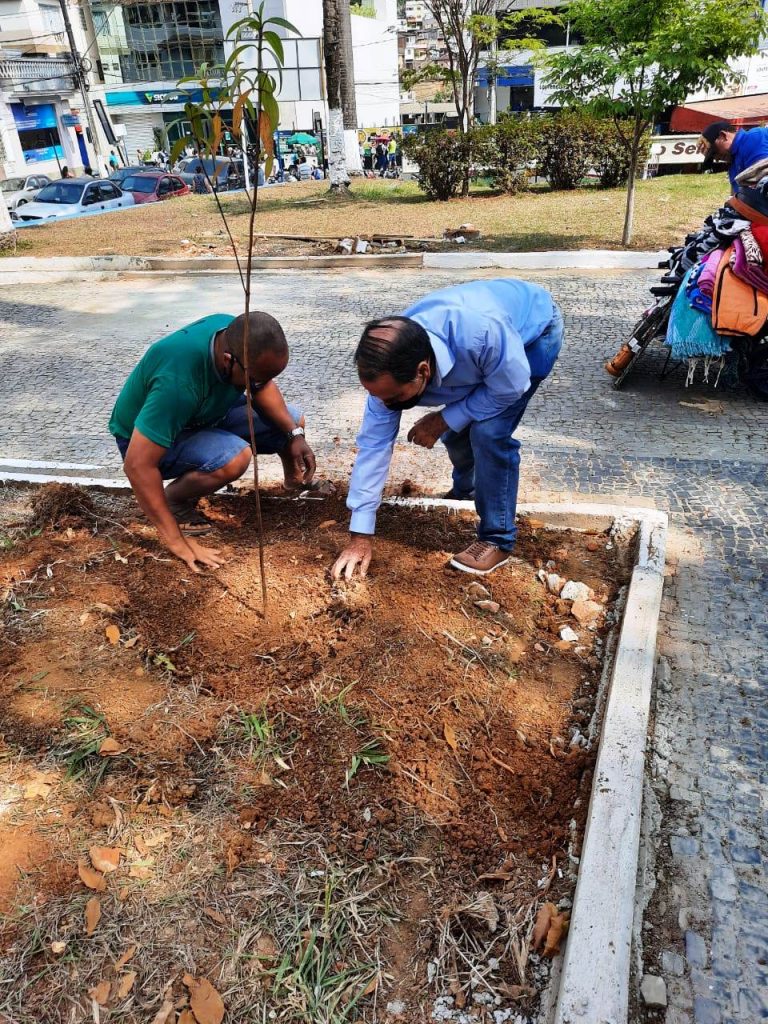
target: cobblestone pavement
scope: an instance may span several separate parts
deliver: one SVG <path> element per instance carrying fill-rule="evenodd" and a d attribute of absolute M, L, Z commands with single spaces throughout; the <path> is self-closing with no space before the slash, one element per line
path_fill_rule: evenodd
<path fill-rule="evenodd" d="M 753 1024 L 768 1017 L 768 658 L 765 647 L 768 564 L 765 523 L 768 462 L 765 443 L 768 409 L 739 392 L 684 387 L 679 373 L 657 381 L 660 357 L 650 358 L 617 394 L 601 369 L 645 303 L 648 273 L 549 273 L 527 275 L 551 289 L 566 313 L 567 344 L 553 374 L 529 408 L 521 432 L 524 444 L 523 496 L 586 495 L 656 505 L 671 512 L 670 567 L 659 646 L 662 657 L 655 708 L 646 817 L 654 829 L 655 885 L 643 922 L 643 969 L 666 979 L 669 1008 L 652 1019 L 674 1024 Z M 239 308 L 237 281 L 230 276 L 203 278 L 166 277 L 81 280 L 16 289 L 15 301 L 0 301 L 0 457 L 91 462 L 114 472 L 119 466 L 105 424 L 117 390 L 147 343 L 178 325 L 212 311 Z M 349 359 L 363 320 L 403 309 L 417 295 L 455 281 L 489 273 L 368 272 L 265 275 L 259 276 L 255 302 L 283 320 L 292 346 L 292 362 L 282 382 L 289 397 L 304 403 L 317 453 L 332 473 L 346 472 L 362 400 Z M 439 452 L 421 453 L 399 445 L 393 476 L 439 487 L 448 482 L 447 461 Z"/>

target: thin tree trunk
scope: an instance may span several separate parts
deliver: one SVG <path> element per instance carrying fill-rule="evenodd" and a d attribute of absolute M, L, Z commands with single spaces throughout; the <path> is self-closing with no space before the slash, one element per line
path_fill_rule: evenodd
<path fill-rule="evenodd" d="M 640 145 L 643 127 L 640 119 L 636 117 L 632 141 L 632 146 L 630 154 L 629 175 L 627 186 L 627 193 L 625 215 L 622 239 L 622 245 L 629 246 L 632 238 L 635 198 L 636 177 Z"/>
<path fill-rule="evenodd" d="M 323 39 L 326 92 L 329 111 L 328 124 L 328 155 L 331 192 L 346 192 L 349 187 L 349 178 L 346 165 L 342 78 L 342 69 L 344 61 L 344 43 L 340 0 L 323 0 Z"/>
<path fill-rule="evenodd" d="M 0 252 L 15 252 L 17 239 L 16 232 L 13 226 L 3 193 L 0 191 Z"/>

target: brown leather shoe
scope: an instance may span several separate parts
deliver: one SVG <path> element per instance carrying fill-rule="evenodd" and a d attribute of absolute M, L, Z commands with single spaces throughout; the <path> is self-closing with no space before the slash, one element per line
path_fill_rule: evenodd
<path fill-rule="evenodd" d="M 477 575 L 486 575 L 506 564 L 509 560 L 510 554 L 495 545 L 478 540 L 470 544 L 468 548 L 452 557 L 449 562 L 450 566 L 464 572 Z"/>

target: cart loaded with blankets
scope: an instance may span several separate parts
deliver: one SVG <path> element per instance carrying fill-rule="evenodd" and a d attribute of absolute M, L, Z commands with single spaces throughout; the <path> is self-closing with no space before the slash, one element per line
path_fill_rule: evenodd
<path fill-rule="evenodd" d="M 628 340 L 605 367 L 619 388 L 652 342 L 657 339 L 669 348 L 662 376 L 671 362 L 687 366 L 686 385 L 697 380 L 714 385 L 740 382 L 759 398 L 768 399 L 768 159 L 745 170 L 737 180 L 738 192 L 705 221 L 702 229 L 686 237 L 684 245 L 670 250 L 670 257 L 659 265 L 667 270 L 659 285 L 650 288 L 656 300 L 641 317 Z"/>

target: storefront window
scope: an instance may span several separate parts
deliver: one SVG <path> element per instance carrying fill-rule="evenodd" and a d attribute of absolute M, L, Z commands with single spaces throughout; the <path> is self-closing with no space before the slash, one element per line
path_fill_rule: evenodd
<path fill-rule="evenodd" d="M 63 158 L 63 154 L 54 104 L 39 104 L 27 106 L 21 103 L 15 103 L 11 105 L 15 123 L 25 162 L 29 164 Z"/>

